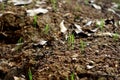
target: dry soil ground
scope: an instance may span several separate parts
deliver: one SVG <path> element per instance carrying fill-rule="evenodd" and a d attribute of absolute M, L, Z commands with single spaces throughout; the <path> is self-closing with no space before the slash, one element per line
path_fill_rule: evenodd
<path fill-rule="evenodd" d="M 113 2 L 110 0 L 97 0 L 93 3 L 99 5 L 102 9 L 97 9 L 88 2 L 88 0 L 57 0 L 57 3 L 51 3 L 50 0 L 34 0 L 31 4 L 19 6 L 15 6 L 11 3 L 0 3 L 0 11 L 3 15 L 0 18 L 0 80 L 29 80 L 30 70 L 32 74 L 33 80 L 120 80 L 120 35 L 119 37 L 120 31 L 120 9 L 116 9 L 116 14 L 113 12 L 107 10 L 113 6 Z M 26 11 L 28 9 L 36 8 L 41 7 L 49 10 L 46 14 L 40 14 L 33 17 L 27 16 Z M 67 29 L 66 33 L 64 35 L 60 30 L 60 24 L 64 19 L 64 24 Z M 82 28 L 83 32 L 78 34 L 74 31 L 76 30 L 75 24 L 80 25 Z M 101 29 L 96 25 L 97 21 L 102 21 L 103 19 L 103 25 Z M 45 1 L 40 5 L 36 7 L 36 1 Z M 40 42 L 44 40 L 47 41 L 45 44 L 41 45 Z M 36 23 L 35 25 L 35 17 L 37 16 Z M 88 22 L 93 22 L 89 25 L 87 25 Z M 68 35 L 67 41 L 65 36 Z M 91 31 L 95 29 L 98 31 Z"/>

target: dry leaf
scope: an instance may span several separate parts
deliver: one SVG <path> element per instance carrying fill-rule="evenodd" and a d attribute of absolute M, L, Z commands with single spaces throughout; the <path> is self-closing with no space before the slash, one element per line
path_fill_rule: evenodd
<path fill-rule="evenodd" d="M 91 25 L 93 21 L 90 21 L 86 23 L 84 27 L 89 26 Z"/>
<path fill-rule="evenodd" d="M 101 10 L 101 6 L 94 4 L 91 5 L 96 9 Z"/>
<path fill-rule="evenodd" d="M 14 80 L 26 80 L 24 78 L 20 77 L 18 77 L 14 76 Z"/>
<path fill-rule="evenodd" d="M 13 4 L 16 5 L 24 5 L 32 3 L 32 0 L 12 0 Z"/>
<path fill-rule="evenodd" d="M 48 10 L 46 9 L 40 8 L 36 8 L 38 9 L 34 9 L 28 10 L 26 11 L 28 16 L 34 16 L 41 13 L 44 14 L 48 12 Z"/>
<path fill-rule="evenodd" d="M 81 32 L 83 32 L 80 25 L 74 24 L 77 29 L 75 29 L 75 31 L 77 34 Z"/>
<path fill-rule="evenodd" d="M 60 31 L 65 34 L 67 30 L 67 29 L 64 24 L 64 20 L 62 20 L 62 22 L 60 24 Z"/>

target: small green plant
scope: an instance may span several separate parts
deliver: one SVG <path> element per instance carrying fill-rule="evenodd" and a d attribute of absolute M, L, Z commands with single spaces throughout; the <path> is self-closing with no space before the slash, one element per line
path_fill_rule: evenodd
<path fill-rule="evenodd" d="M 37 27 L 37 14 L 36 16 L 35 14 L 33 23 L 34 27 Z"/>
<path fill-rule="evenodd" d="M 89 4 L 89 0 L 84 0 L 84 2 L 87 6 Z"/>
<path fill-rule="evenodd" d="M 100 28 L 100 29 L 102 32 L 105 24 L 105 23 L 104 19 L 101 19 L 100 24 L 96 24 L 96 26 Z"/>
<path fill-rule="evenodd" d="M 17 43 L 22 43 L 23 41 L 23 37 L 20 37 Z"/>
<path fill-rule="evenodd" d="M 118 33 L 114 33 L 113 36 L 114 41 L 117 41 L 119 38 L 119 34 Z"/>
<path fill-rule="evenodd" d="M 23 39 L 21 36 L 17 42 L 17 44 L 15 48 L 14 47 L 14 51 L 18 51 L 22 48 L 23 44 L 22 45 Z"/>
<path fill-rule="evenodd" d="M 80 50 L 83 52 L 86 46 L 86 43 L 82 40 L 80 40 Z"/>
<path fill-rule="evenodd" d="M 75 77 L 73 72 L 70 77 L 71 80 L 74 80 Z"/>
<path fill-rule="evenodd" d="M 5 6 L 3 1 L 1 4 L 2 12 L 4 12 Z"/>
<path fill-rule="evenodd" d="M 74 46 L 75 38 L 73 34 L 70 34 L 68 37 L 68 42 L 69 48 L 70 46 L 73 50 Z"/>
<path fill-rule="evenodd" d="M 69 78 L 67 76 L 66 80 L 70 80 L 69 79 L 71 80 L 74 80 L 75 78 L 75 77 L 74 73 L 72 73 Z"/>
<path fill-rule="evenodd" d="M 57 0 L 50 0 L 52 5 L 53 10 L 56 11 L 57 9 Z"/>
<path fill-rule="evenodd" d="M 48 34 L 48 33 L 50 29 L 49 25 L 47 23 L 44 29 L 44 33 L 47 34 Z"/>
<path fill-rule="evenodd" d="M 120 9 L 120 2 L 118 5 L 118 9 Z"/>
<path fill-rule="evenodd" d="M 112 2 L 119 3 L 120 5 L 120 0 L 112 0 Z"/>
<path fill-rule="evenodd" d="M 29 80 L 33 80 L 31 69 L 29 67 L 28 74 Z"/>
<path fill-rule="evenodd" d="M 80 7 L 79 3 L 76 3 L 75 8 L 76 11 L 81 11 L 81 7 Z"/>

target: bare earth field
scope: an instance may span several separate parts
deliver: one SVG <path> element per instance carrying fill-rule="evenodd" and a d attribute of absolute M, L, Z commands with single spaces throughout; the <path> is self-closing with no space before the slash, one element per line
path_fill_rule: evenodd
<path fill-rule="evenodd" d="M 113 3 L 114 0 L 96 0 L 92 2 L 92 0 L 34 0 L 30 3 L 21 5 L 16 5 L 10 0 L 7 2 L 0 2 L 0 80 L 120 80 L 120 2 Z M 48 11 L 45 13 L 40 13 L 33 16 L 29 15 L 28 14 L 27 10 L 34 9 L 38 8 L 42 8 Z M 53 3 L 52 1 L 57 1 Z"/>

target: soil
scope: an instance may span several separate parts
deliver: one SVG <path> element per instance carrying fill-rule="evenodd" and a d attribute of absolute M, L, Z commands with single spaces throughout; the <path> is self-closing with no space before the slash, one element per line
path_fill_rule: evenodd
<path fill-rule="evenodd" d="M 36 4 L 36 0 L 35 0 L 30 4 L 22 6 L 15 6 L 11 3 L 4 3 L 4 9 L 0 8 L 0 13 L 4 14 L 0 18 L 0 80 L 30 80 L 29 77 L 31 75 L 27 74 L 31 71 L 33 80 L 120 80 L 120 42 L 119 37 L 114 39 L 114 37 L 102 35 L 107 32 L 120 34 L 120 24 L 116 28 L 115 24 L 120 23 L 120 18 L 119 16 L 107 10 L 109 8 L 112 6 L 112 0 L 96 0 L 94 3 L 101 6 L 101 10 L 96 9 L 84 0 L 57 0 L 57 4 L 55 10 L 52 6 L 52 3 L 48 0 L 42 0 L 46 2 L 38 6 L 40 7 L 48 9 L 48 13 L 44 14 L 38 14 L 37 19 L 36 26 L 34 23 L 34 17 L 27 16 L 26 10 L 29 9 L 37 8 Z M 96 33 L 90 30 L 97 28 L 95 22 L 102 19 L 106 20 L 102 32 L 99 28 Z M 80 34 L 76 34 L 74 30 L 76 26 L 73 24 L 77 24 L 81 26 L 84 32 Z M 64 24 L 67 29 L 66 34 L 60 33 L 60 24 L 64 19 Z M 74 36 L 74 41 L 72 44 L 67 41 L 64 35 L 73 34 Z M 89 20 L 94 22 L 89 26 L 84 27 Z M 41 39 L 47 41 L 46 44 L 42 45 L 40 43 Z M 48 25 L 48 31 L 49 32 L 45 33 L 45 26 Z M 100 36 L 96 34 L 102 33 L 103 34 Z M 120 10 L 117 10 L 118 14 L 120 13 Z M 87 35 L 90 34 L 91 36 Z"/>

